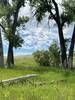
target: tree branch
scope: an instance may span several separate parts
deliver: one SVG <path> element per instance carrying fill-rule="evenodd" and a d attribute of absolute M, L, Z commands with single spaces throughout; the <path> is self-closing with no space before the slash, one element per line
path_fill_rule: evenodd
<path fill-rule="evenodd" d="M 54 15 L 50 7 L 49 6 L 48 1 L 46 0 L 44 2 L 44 4 L 46 7 L 48 11 L 48 13 L 49 11 L 51 15 L 56 22 L 57 20 L 55 13 Z"/>
<path fill-rule="evenodd" d="M 2 24 L 0 24 L 0 26 L 3 30 L 6 34 L 6 31 Z"/>
<path fill-rule="evenodd" d="M 16 8 L 16 12 L 14 14 L 14 19 L 12 29 L 12 33 L 14 37 L 16 29 L 17 24 L 18 14 L 20 9 L 23 4 L 24 7 L 24 0 L 19 0 Z"/>
<path fill-rule="evenodd" d="M 52 0 L 53 3 L 55 7 L 56 15 L 56 19 L 57 23 L 60 23 L 60 19 L 58 6 L 55 0 Z"/>
<path fill-rule="evenodd" d="M 63 27 L 66 22 L 66 20 L 64 20 L 61 25 Z"/>

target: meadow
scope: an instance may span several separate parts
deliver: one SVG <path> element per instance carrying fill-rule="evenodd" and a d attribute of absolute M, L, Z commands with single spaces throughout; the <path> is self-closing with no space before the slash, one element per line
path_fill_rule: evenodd
<path fill-rule="evenodd" d="M 39 66 L 35 61 L 33 57 L 34 56 L 22 56 L 18 57 L 19 56 L 15 57 L 15 66 L 9 69 L 8 67 L 8 69 L 2 68 L 0 68 L 0 80 L 3 80 L 13 78 L 19 76 L 30 74 L 37 74 L 37 77 L 27 79 L 24 83 L 19 82 L 18 84 L 13 84 L 9 86 L 0 86 L 0 100 L 75 100 L 75 69 L 67 70 L 62 69 L 64 68 L 58 68 L 58 65 L 56 68 L 52 67 L 47 67 Z"/>

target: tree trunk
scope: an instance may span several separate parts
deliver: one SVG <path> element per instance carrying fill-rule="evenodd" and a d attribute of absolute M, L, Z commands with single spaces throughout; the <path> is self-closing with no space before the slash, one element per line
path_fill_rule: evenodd
<path fill-rule="evenodd" d="M 66 49 L 65 44 L 63 33 L 62 27 L 63 28 L 60 16 L 59 12 L 59 8 L 57 3 L 56 0 L 52 0 L 53 3 L 55 7 L 55 10 L 56 14 L 54 14 L 51 12 L 50 12 L 53 18 L 56 22 L 58 26 L 58 31 L 60 43 L 61 53 L 62 66 L 65 68 L 69 67 L 68 66 L 67 61 Z"/>
<path fill-rule="evenodd" d="M 3 51 L 3 47 L 1 34 L 1 29 L 0 31 L 0 66 L 4 66 L 4 60 Z"/>
<path fill-rule="evenodd" d="M 74 49 L 75 37 L 75 27 L 74 25 L 73 35 L 72 36 L 71 43 L 69 51 L 68 62 L 69 69 L 70 68 L 74 67 L 73 66 L 73 53 Z"/>
<path fill-rule="evenodd" d="M 14 65 L 14 57 L 13 52 L 13 48 L 11 44 L 12 43 L 9 43 L 8 54 L 7 59 L 7 63 L 8 67 L 12 67 L 10 66 Z"/>
<path fill-rule="evenodd" d="M 14 14 L 13 18 L 14 18 L 12 27 L 12 31 L 13 39 L 15 38 L 16 27 L 17 25 L 18 14 L 21 7 L 24 3 L 24 0 L 19 0 L 15 11 Z M 13 47 L 10 41 L 9 42 L 9 46 L 7 59 L 7 63 L 9 67 L 12 65 L 14 65 L 14 60 Z M 13 41 L 14 41 L 15 40 L 13 40 Z"/>
<path fill-rule="evenodd" d="M 59 23 L 58 28 L 58 30 L 60 43 L 61 51 L 61 55 L 62 65 L 64 68 L 68 68 L 67 59 L 66 51 L 65 42 L 63 35 L 62 27 Z"/>

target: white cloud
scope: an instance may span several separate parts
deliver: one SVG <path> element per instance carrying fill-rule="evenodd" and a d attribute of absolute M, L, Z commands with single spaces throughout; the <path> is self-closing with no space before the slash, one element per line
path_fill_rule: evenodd
<path fill-rule="evenodd" d="M 53 25 L 54 21 L 51 21 L 50 23 L 50 27 L 48 26 L 48 22 L 47 18 L 44 18 L 42 22 L 40 22 L 42 23 L 37 25 L 37 22 L 35 18 L 31 19 L 26 25 L 26 26 L 25 30 L 23 30 L 21 31 L 22 35 L 22 36 L 24 39 L 25 43 L 24 43 L 22 48 L 15 50 L 15 54 L 24 54 L 22 55 L 26 54 L 30 54 L 36 50 L 39 49 L 44 49 L 42 48 L 47 49 L 53 40 L 56 40 L 58 43 L 59 39 L 58 34 L 58 30 L 56 26 L 57 25 Z M 26 7 L 20 9 L 20 11 L 19 15 L 23 16 L 21 15 L 29 16 L 31 15 L 30 8 L 28 4 L 27 3 Z M 70 37 L 72 33 L 73 28 L 72 24 L 69 28 L 67 27 L 68 28 L 64 28 L 64 36 L 67 37 L 67 36 Z M 59 0 L 59 3 L 61 3 L 61 0 Z"/>

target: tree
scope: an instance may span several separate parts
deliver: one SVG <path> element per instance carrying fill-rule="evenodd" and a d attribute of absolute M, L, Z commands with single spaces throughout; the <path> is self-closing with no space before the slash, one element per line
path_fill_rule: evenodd
<path fill-rule="evenodd" d="M 3 46 L 1 34 L 2 33 L 1 28 L 5 33 L 5 28 L 3 27 L 1 23 L 0 24 L 0 66 L 4 66 L 4 59 L 3 50 Z M 5 7 L 4 9 L 4 5 L 7 5 L 7 0 L 0 0 L 0 18 L 1 20 L 2 16 L 4 16 L 6 12 Z"/>
<path fill-rule="evenodd" d="M 9 42 L 8 54 L 7 59 L 7 63 L 9 67 L 12 65 L 14 65 L 14 60 L 13 47 L 18 48 L 16 47 L 20 47 L 23 42 L 23 40 L 18 33 L 18 30 L 17 30 L 20 26 L 21 25 L 27 22 L 29 19 L 28 17 L 20 17 L 18 16 L 20 8 L 23 6 L 24 6 L 24 0 L 17 0 L 19 1 L 15 0 L 12 0 L 12 5 L 8 3 L 9 4 L 5 6 L 8 12 L 9 13 L 5 14 L 5 16 L 2 21 L 2 24 L 4 24 L 6 31 L 5 36 L 6 38 Z"/>
<path fill-rule="evenodd" d="M 13 23 L 11 32 L 12 34 L 13 40 L 15 36 L 15 34 L 16 28 L 18 16 L 19 11 L 22 5 L 24 5 L 24 0 L 17 0 L 19 1 L 13 0 L 15 2 L 16 6 L 15 10 L 13 16 L 14 14 L 13 19 Z M 13 50 L 13 46 L 11 42 L 9 42 L 8 54 L 7 59 L 8 66 L 14 65 L 14 57 Z"/>
<path fill-rule="evenodd" d="M 75 20 L 75 0 L 64 0 L 64 3 L 63 4 L 65 8 L 65 12 L 68 16 L 69 15 L 70 22 L 74 22 Z M 68 60 L 68 65 L 71 69 L 73 66 L 73 54 L 74 50 L 75 36 L 75 25 L 74 23 L 74 28 L 71 40 L 71 43 L 69 51 Z"/>
<path fill-rule="evenodd" d="M 1 34 L 1 28 L 0 30 L 0 66 L 4 66 L 4 60 L 3 51 L 3 47 Z"/>
<path fill-rule="evenodd" d="M 37 20 L 40 21 L 42 20 L 44 15 L 47 13 L 49 14 L 49 15 L 48 19 L 52 19 L 56 22 L 58 29 L 59 38 L 60 42 L 61 54 L 62 63 L 63 67 L 67 68 L 68 67 L 67 62 L 67 56 L 66 51 L 65 42 L 63 34 L 63 27 L 65 23 L 69 21 L 69 16 L 67 16 L 64 12 L 64 10 L 62 14 L 60 14 L 60 12 L 58 4 L 55 0 L 30 0 L 30 4 L 33 8 L 34 6 L 36 11 L 35 12 L 35 13 Z"/>

